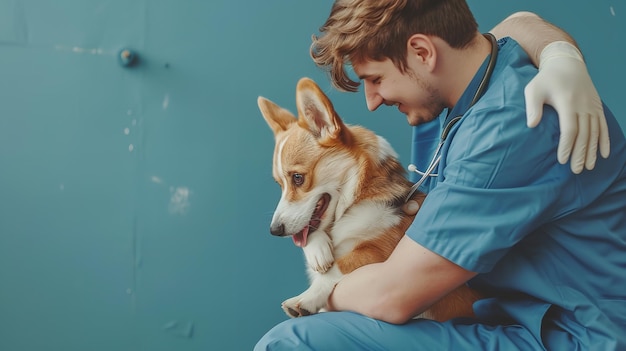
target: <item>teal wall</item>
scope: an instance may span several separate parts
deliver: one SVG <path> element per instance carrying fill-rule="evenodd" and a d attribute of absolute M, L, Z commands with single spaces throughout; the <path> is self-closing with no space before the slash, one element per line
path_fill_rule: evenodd
<path fill-rule="evenodd" d="M 315 78 L 328 93 L 347 122 L 364 124 L 388 138 L 407 163 L 410 131 L 403 117 L 390 109 L 368 114 L 362 94 L 342 94 L 331 89 L 324 74 L 313 65 L 308 56 L 310 37 L 324 21 L 332 1 L 123 0 L 0 0 L 0 351 L 77 350 L 248 350 L 265 331 L 285 318 L 278 305 L 306 287 L 302 255 L 289 241 L 270 236 L 268 226 L 280 190 L 271 177 L 272 135 L 257 109 L 256 99 L 259 94 L 295 110 L 295 84 L 302 75 Z M 469 2 L 485 32 L 513 10 L 534 10 L 575 35 L 585 53 L 598 90 L 626 126 L 625 89 L 625 61 L 626 7 L 622 1 L 544 0 L 525 1 L 473 0 Z M 121 67 L 117 54 L 125 46 L 137 51 L 141 60 L 135 67 Z"/>

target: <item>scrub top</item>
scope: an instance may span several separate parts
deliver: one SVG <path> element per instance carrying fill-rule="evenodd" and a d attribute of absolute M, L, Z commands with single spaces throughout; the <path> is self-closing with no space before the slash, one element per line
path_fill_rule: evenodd
<path fill-rule="evenodd" d="M 442 149 L 442 158 L 438 168 L 439 176 L 430 180 L 421 190 L 429 194 L 406 234 L 415 241 L 462 267 L 479 274 L 467 284 L 491 297 L 477 302 L 474 307 L 478 318 L 487 323 L 524 326 L 549 349 L 563 349 L 563 339 L 552 335 L 570 334 L 567 341 L 589 350 L 626 350 L 626 144 L 622 130 L 610 110 L 605 107 L 611 142 L 611 156 L 607 159 L 598 159 L 595 170 L 573 175 L 568 164 L 560 165 L 556 159 L 560 131 L 556 112 L 546 105 L 541 123 L 535 128 L 526 127 L 524 88 L 537 72 L 528 57 L 514 40 L 506 38 L 499 41 L 499 53 L 494 71 L 485 94 L 473 107 L 468 105 L 487 66 L 487 60 L 448 117 L 464 115 L 453 128 Z M 414 140 L 414 157 L 418 151 L 419 140 Z M 419 139 L 421 129 L 413 133 Z"/>

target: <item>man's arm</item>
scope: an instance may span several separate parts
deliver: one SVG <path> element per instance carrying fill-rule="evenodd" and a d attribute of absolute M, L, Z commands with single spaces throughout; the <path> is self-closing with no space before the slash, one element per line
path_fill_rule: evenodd
<path fill-rule="evenodd" d="M 576 42 L 568 33 L 546 21 L 537 15 L 531 12 L 522 11 L 513 14 L 505 19 L 494 27 L 490 32 L 499 39 L 508 36 L 514 39 L 518 42 L 530 57 L 535 66 L 539 67 L 541 53 L 547 45 L 557 41 L 565 41 L 576 47 L 578 47 Z"/>
<path fill-rule="evenodd" d="M 370 317 L 391 323 L 400 324 L 405 322 L 424 311 L 432 304 L 476 275 L 432 252 L 405 236 L 399 243 L 387 261 L 364 266 L 345 276 L 336 286 L 329 299 L 328 310 L 344 310 L 357 312 Z"/>
<path fill-rule="evenodd" d="M 560 163 L 565 164 L 571 156 L 571 168 L 574 173 L 580 173 L 584 167 L 591 171 L 595 166 L 598 148 L 602 157 L 607 158 L 610 152 L 610 143 L 606 121 L 601 100 L 589 75 L 581 53 L 570 35 L 531 12 L 519 12 L 510 16 L 490 31 L 498 38 L 509 36 L 516 40 L 528 54 L 533 62 L 539 69 L 539 73 L 528 85 L 525 91 L 528 127 L 534 127 L 541 121 L 543 105 L 548 103 L 558 111 L 561 134 L 557 155 Z"/>

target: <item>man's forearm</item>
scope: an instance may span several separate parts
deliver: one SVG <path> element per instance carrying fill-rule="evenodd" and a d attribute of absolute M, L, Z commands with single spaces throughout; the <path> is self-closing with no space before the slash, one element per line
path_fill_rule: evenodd
<path fill-rule="evenodd" d="M 345 276 L 336 286 L 328 301 L 328 310 L 353 311 L 377 319 L 396 324 L 404 323 L 414 316 L 424 311 L 432 304 L 476 275 L 432 252 L 405 236 L 396 247 L 393 253 L 385 262 L 366 265 Z"/>
<path fill-rule="evenodd" d="M 395 306 L 389 303 L 390 296 L 397 292 L 398 287 L 394 281 L 398 276 L 386 274 L 385 271 L 384 263 L 377 263 L 364 266 L 345 276 L 336 286 L 328 301 L 328 309 L 332 311 L 353 311 L 367 316 L 373 318 L 393 323 L 401 323 L 405 321 L 404 317 L 394 314 Z"/>
<path fill-rule="evenodd" d="M 538 67 L 541 53 L 544 48 L 549 44 L 555 41 L 566 41 L 578 47 L 575 41 L 569 34 L 557 27 L 547 22 L 537 15 L 530 12 L 517 12 L 504 20 L 493 28 L 490 32 L 498 38 L 509 36 L 518 42 L 530 57 L 534 65 Z"/>

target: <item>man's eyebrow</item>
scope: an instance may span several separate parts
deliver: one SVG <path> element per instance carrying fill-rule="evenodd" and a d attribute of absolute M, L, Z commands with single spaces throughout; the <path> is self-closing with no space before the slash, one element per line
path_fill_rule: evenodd
<path fill-rule="evenodd" d="M 358 77 L 360 80 L 364 80 L 370 78 L 374 76 L 373 74 L 362 74 L 358 75 Z"/>

